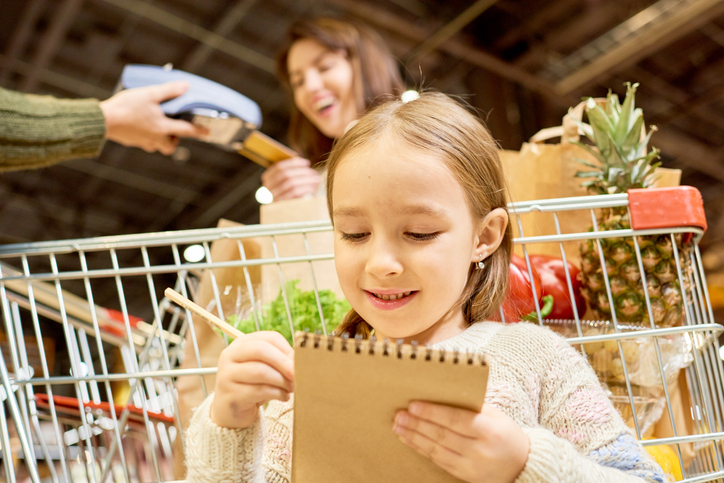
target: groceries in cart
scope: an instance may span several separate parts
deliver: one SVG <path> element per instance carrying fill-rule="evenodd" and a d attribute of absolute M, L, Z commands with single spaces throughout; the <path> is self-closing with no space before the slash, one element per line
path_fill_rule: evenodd
<path fill-rule="evenodd" d="M 269 330 L 279 332 L 292 344 L 294 332 L 299 331 L 314 332 L 332 332 L 350 309 L 349 303 L 344 298 L 338 298 L 332 289 L 315 290 L 301 290 L 298 286 L 301 280 L 291 280 L 280 289 L 277 297 L 268 304 L 256 311 L 246 305 L 238 304 L 239 309 L 237 313 L 227 315 L 227 323 L 244 333 L 253 332 L 257 330 Z"/>
<path fill-rule="evenodd" d="M 543 255 L 528 255 L 528 262 L 520 256 L 514 254 L 510 263 L 508 292 L 500 310 L 500 314 L 494 314 L 492 320 L 502 321 L 510 323 L 520 321 L 536 321 L 540 319 L 573 319 L 575 314 L 583 315 L 586 309 L 586 305 L 580 290 L 579 270 L 571 263 L 564 264 L 560 258 Z"/>

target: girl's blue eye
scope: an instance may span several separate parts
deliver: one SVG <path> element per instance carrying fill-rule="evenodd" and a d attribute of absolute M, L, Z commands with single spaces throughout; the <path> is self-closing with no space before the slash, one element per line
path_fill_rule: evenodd
<path fill-rule="evenodd" d="M 367 237 L 367 233 L 343 233 L 341 234 L 341 238 L 342 240 L 351 241 L 358 241 L 362 240 L 366 235 Z"/>
<path fill-rule="evenodd" d="M 440 232 L 426 233 L 416 233 L 408 232 L 407 235 L 416 241 L 427 241 L 432 240 L 436 238 L 440 235 Z"/>

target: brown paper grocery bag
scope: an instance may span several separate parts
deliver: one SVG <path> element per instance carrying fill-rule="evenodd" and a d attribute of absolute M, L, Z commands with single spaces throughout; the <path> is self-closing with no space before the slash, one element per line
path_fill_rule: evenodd
<path fill-rule="evenodd" d="M 217 287 L 224 315 L 229 315 L 229 307 L 235 307 L 239 291 L 246 292 L 247 288 L 243 267 L 229 267 L 207 270 L 202 273 L 197 292 L 193 298 L 198 305 L 208 309 L 214 314 L 218 314 L 218 309 L 209 305 L 215 305 L 214 283 Z M 184 357 L 180 365 L 181 370 L 202 367 L 216 367 L 220 353 L 226 346 L 226 341 L 220 336 L 201 318 L 193 316 L 193 326 L 199 351 L 199 360 L 197 360 L 191 335 L 191 326 L 187 331 L 184 349 Z M 178 378 L 176 384 L 180 422 L 184 429 L 188 426 L 194 408 L 198 407 L 206 397 L 201 384 L 201 376 L 183 376 Z M 210 247 L 211 261 L 216 262 L 242 260 L 237 239 L 228 239 L 222 238 L 213 242 Z M 246 259 L 255 259 L 260 257 L 260 247 L 255 239 L 241 239 Z M 174 452 L 174 473 L 177 478 L 183 478 L 186 472 L 177 437 Z M 258 286 L 261 280 L 259 267 L 247 267 L 252 287 Z M 215 374 L 203 376 L 207 393 L 213 392 L 215 383 Z M 240 224 L 227 220 L 221 219 L 218 224 L 218 228 L 242 226 Z"/>
<path fill-rule="evenodd" d="M 515 202 L 548 199 L 586 196 L 589 194 L 581 185 L 586 179 L 575 177 L 576 172 L 587 169 L 578 160 L 583 160 L 589 163 L 597 164 L 597 159 L 581 147 L 575 144 L 580 138 L 576 119 L 580 121 L 585 103 L 581 103 L 569 112 L 564 118 L 561 126 L 544 129 L 532 137 L 529 143 L 524 143 L 519 151 L 499 151 L 511 202 Z M 511 222 L 515 237 L 525 239 L 529 237 L 558 234 L 553 213 L 534 213 L 517 215 L 511 211 Z M 561 233 L 566 234 L 586 232 L 592 225 L 591 211 L 585 210 L 557 212 Z M 677 169 L 658 168 L 656 172 L 657 178 L 654 187 L 679 186 L 681 171 Z M 528 245 L 529 252 L 561 257 L 560 246 L 556 243 Z M 567 259 L 578 266 L 580 241 L 563 242 L 563 246 Z M 562 138 L 560 144 L 547 144 L 543 142 L 556 137 Z M 516 252 L 522 256 L 522 246 L 516 246 Z"/>
<path fill-rule="evenodd" d="M 263 265 L 261 274 L 262 282 L 261 299 L 265 304 L 273 300 L 279 295 L 282 279 L 285 284 L 295 280 L 299 280 L 298 288 L 304 291 L 313 290 L 315 285 L 318 290 L 328 289 L 333 290 L 338 297 L 343 297 L 332 258 L 323 261 L 270 264 Z M 271 224 L 325 220 L 329 221 L 329 216 L 325 196 L 313 196 L 313 197 L 279 201 L 261 207 L 260 215 L 262 224 Z M 311 255 L 333 255 L 334 236 L 331 230 L 306 234 L 309 253 L 305 244 L 305 237 L 301 234 L 283 235 L 275 236 L 276 252 L 282 258 L 297 256 L 304 257 Z M 261 255 L 264 259 L 275 258 L 275 251 L 270 236 L 261 241 Z"/>

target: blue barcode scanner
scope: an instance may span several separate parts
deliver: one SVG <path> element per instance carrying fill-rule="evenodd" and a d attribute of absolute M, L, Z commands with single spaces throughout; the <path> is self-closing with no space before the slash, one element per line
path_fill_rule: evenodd
<path fill-rule="evenodd" d="M 245 142 L 251 133 L 260 127 L 262 120 L 261 110 L 256 103 L 238 92 L 208 79 L 176 69 L 152 65 L 129 64 L 125 66 L 119 84 L 120 90 L 159 84 L 172 81 L 186 81 L 190 87 L 183 95 L 160 104 L 162 109 L 169 117 L 181 119 L 206 127 L 211 133 L 202 140 L 232 149 L 236 146 Z"/>

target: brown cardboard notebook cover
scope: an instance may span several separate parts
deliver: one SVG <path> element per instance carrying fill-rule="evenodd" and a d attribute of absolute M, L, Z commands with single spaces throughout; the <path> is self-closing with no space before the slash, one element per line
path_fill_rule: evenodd
<path fill-rule="evenodd" d="M 483 355 L 432 350 L 391 343 L 345 340 L 339 338 L 297 333 L 295 337 L 295 384 L 292 483 L 345 483 L 394 482 L 437 483 L 459 481 L 401 442 L 391 429 L 395 412 L 406 407 L 413 400 L 425 400 L 480 411 L 484 400 L 489 367 Z"/>

